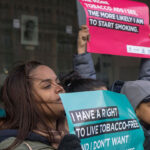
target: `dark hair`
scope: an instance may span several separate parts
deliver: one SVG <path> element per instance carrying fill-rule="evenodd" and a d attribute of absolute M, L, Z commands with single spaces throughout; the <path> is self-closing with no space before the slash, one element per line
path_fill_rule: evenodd
<path fill-rule="evenodd" d="M 146 103 L 150 102 L 150 96 L 146 96 L 148 97 L 144 98 L 144 101 L 143 99 L 141 103 Z"/>
<path fill-rule="evenodd" d="M 4 106 L 6 113 L 6 118 L 2 118 L 2 125 L 0 129 L 18 129 L 18 134 L 16 139 L 12 145 L 7 148 L 7 150 L 13 149 L 14 147 L 23 142 L 23 141 L 33 129 L 36 129 L 37 122 L 41 121 L 46 128 L 49 133 L 49 140 L 52 140 L 52 136 L 50 133 L 51 129 L 47 125 L 45 121 L 44 122 L 45 116 L 44 115 L 39 109 L 34 100 L 35 100 L 31 90 L 32 86 L 30 77 L 29 76 L 32 70 L 43 64 L 39 62 L 35 61 L 29 61 L 29 62 L 19 65 L 10 71 L 3 85 L 1 92 L 1 98 L 4 104 Z"/>
<path fill-rule="evenodd" d="M 73 71 L 71 72 L 70 73 L 66 75 L 62 78 L 60 80 L 66 92 L 76 92 L 87 91 L 96 90 L 102 87 L 106 87 L 106 84 L 99 80 L 92 79 L 86 78 L 84 78 L 80 77 L 78 73 Z"/>
<path fill-rule="evenodd" d="M 137 105 L 136 109 L 140 107 L 141 104 L 145 103 L 149 103 L 150 101 L 150 95 L 146 97 Z"/>

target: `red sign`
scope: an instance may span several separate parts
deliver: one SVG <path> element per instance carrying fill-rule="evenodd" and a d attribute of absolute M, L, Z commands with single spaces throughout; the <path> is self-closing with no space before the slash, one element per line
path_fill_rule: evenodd
<path fill-rule="evenodd" d="M 145 57 L 150 58 L 150 40 L 149 35 L 150 31 L 149 26 L 149 10 L 147 5 L 143 3 L 127 0 L 79 0 L 79 1 L 84 8 L 86 15 L 86 19 L 90 34 L 90 41 L 88 44 L 87 51 L 93 53 L 109 54 L 116 55 L 126 56 L 139 57 Z"/>

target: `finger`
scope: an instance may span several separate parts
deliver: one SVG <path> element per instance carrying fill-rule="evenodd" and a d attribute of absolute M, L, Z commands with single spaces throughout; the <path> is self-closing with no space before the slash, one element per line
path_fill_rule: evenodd
<path fill-rule="evenodd" d="M 89 32 L 87 31 L 79 31 L 79 34 L 77 35 L 82 36 L 88 36 L 89 34 Z"/>
<path fill-rule="evenodd" d="M 87 30 L 85 29 L 89 30 L 88 29 L 87 25 L 82 25 L 81 28 L 81 30 Z"/>
<path fill-rule="evenodd" d="M 83 29 L 79 31 L 79 33 L 84 34 L 89 34 L 89 30 L 87 29 Z"/>
<path fill-rule="evenodd" d="M 85 40 L 84 41 L 89 39 L 89 34 L 81 34 L 83 35 L 79 35 L 78 38 L 79 39 Z"/>
<path fill-rule="evenodd" d="M 83 42 L 84 41 L 87 41 L 88 39 L 88 37 L 82 37 Z"/>

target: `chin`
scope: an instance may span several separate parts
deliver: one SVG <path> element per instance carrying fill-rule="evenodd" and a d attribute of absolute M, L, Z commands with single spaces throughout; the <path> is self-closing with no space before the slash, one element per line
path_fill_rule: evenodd
<path fill-rule="evenodd" d="M 66 114 L 64 109 L 60 111 L 60 115 L 63 116 L 67 116 L 64 114 Z"/>

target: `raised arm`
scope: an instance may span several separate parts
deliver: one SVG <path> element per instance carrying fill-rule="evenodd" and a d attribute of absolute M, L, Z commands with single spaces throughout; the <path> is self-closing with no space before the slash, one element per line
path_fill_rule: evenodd
<path fill-rule="evenodd" d="M 148 58 L 142 58 L 141 61 L 140 70 L 139 75 L 139 79 L 142 80 L 149 80 L 150 82 L 150 59 Z"/>
<path fill-rule="evenodd" d="M 143 58 L 141 59 L 140 70 L 138 79 L 141 80 L 146 80 L 150 81 L 150 58 Z M 149 33 L 149 37 L 150 39 L 150 35 Z M 150 25 L 149 28 L 150 30 Z"/>
<path fill-rule="evenodd" d="M 94 65 L 91 54 L 86 52 L 86 49 L 87 43 L 89 40 L 89 31 L 87 26 L 82 24 L 81 29 L 78 34 L 77 47 L 77 55 L 74 56 L 73 63 L 74 67 L 74 71 L 78 72 L 81 77 L 83 78 L 87 78 L 96 79 L 96 74 L 95 70 Z"/>

